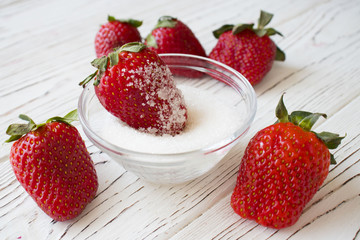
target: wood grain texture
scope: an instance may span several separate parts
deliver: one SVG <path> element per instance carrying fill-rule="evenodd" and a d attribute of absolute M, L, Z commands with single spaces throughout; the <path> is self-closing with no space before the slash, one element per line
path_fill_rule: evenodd
<path fill-rule="evenodd" d="M 360 121 L 360 86 L 359 82 L 360 68 L 360 0 L 315 0 L 296 1 L 258 0 L 252 1 L 234 0 L 180 1 L 142 0 L 126 1 L 54 0 L 2 0 L 0 4 L 0 53 L 1 57 L 0 72 L 0 132 L 0 173 L 0 239 L 219 239 L 360 239 Z M 257 21 L 260 9 L 276 14 L 271 24 L 286 37 L 274 37 L 275 42 L 286 52 L 287 60 L 283 63 L 275 63 L 272 70 L 255 89 L 258 99 L 257 115 L 249 132 L 211 172 L 188 183 L 177 185 L 156 185 L 145 182 L 125 170 L 96 148 L 84 135 L 80 125 L 76 125 L 83 137 L 95 163 L 99 179 L 99 190 L 95 199 L 78 218 L 67 222 L 54 222 L 41 211 L 18 183 L 12 171 L 8 158 L 10 144 L 2 144 L 7 137 L 4 133 L 9 124 L 15 122 L 20 113 L 29 114 L 37 123 L 56 115 L 63 115 L 76 107 L 81 88 L 77 84 L 93 71 L 90 61 L 95 57 L 93 41 L 100 24 L 105 22 L 108 14 L 123 18 L 135 18 L 145 21 L 139 30 L 144 38 L 150 32 L 159 17 L 163 15 L 176 16 L 191 27 L 209 54 L 216 41 L 211 32 L 224 24 Z M 307 206 L 298 222 L 292 227 L 280 230 L 266 228 L 241 218 L 233 212 L 229 204 L 231 193 L 235 184 L 237 171 L 246 144 L 256 131 L 274 122 L 274 108 L 283 91 L 287 107 L 291 111 L 297 109 L 327 113 L 329 119 L 319 121 L 314 130 L 337 132 L 346 136 L 342 144 L 334 153 L 338 164 L 330 167 L 330 172 L 322 187 Z"/>

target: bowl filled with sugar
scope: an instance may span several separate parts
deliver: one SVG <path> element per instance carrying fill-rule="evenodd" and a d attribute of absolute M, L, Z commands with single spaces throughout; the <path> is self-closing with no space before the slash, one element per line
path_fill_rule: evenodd
<path fill-rule="evenodd" d="M 254 119 L 257 107 L 256 95 L 250 83 L 239 73 L 233 69 L 223 64 L 208 58 L 184 54 L 160 54 L 161 59 L 165 62 L 173 74 L 177 87 L 183 95 L 187 109 L 187 118 L 184 130 L 180 133 L 175 135 L 156 135 L 142 132 L 128 126 L 119 119 L 106 111 L 97 98 L 92 84 L 88 84 L 81 93 L 78 104 L 79 119 L 86 135 L 96 146 L 127 170 L 144 180 L 161 184 L 175 184 L 190 181 L 210 171 L 246 133 Z"/>

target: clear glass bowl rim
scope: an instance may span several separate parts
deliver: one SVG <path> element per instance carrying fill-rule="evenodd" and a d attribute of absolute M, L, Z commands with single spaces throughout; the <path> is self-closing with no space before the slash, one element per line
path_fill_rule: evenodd
<path fill-rule="evenodd" d="M 84 114 L 85 95 L 90 87 L 93 87 L 92 82 L 87 84 L 81 93 L 78 102 L 78 112 L 80 122 L 86 135 L 90 138 L 91 141 L 95 141 L 103 147 L 115 154 L 120 155 L 128 155 L 141 158 L 148 156 L 164 158 L 180 156 L 183 157 L 188 155 L 201 154 L 208 154 L 219 150 L 229 145 L 240 137 L 245 133 L 246 133 L 255 117 L 257 106 L 256 94 L 252 86 L 244 76 L 232 68 L 218 61 L 205 57 L 190 54 L 172 53 L 165 53 L 158 56 L 191 58 L 208 62 L 225 70 L 236 76 L 234 80 L 235 82 L 239 82 L 241 80 L 249 92 L 249 97 L 250 105 L 249 107 L 250 111 L 241 127 L 234 132 L 235 133 L 222 140 L 229 140 L 224 144 L 220 145 L 217 143 L 198 149 L 190 151 L 177 153 L 157 153 L 139 152 L 122 148 L 105 140 L 92 130 Z"/>

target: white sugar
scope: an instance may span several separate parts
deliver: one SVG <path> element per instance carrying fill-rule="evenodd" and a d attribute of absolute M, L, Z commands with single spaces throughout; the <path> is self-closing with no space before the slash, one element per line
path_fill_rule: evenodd
<path fill-rule="evenodd" d="M 214 144 L 231 135 L 238 129 L 242 122 L 241 112 L 223 102 L 215 95 L 206 91 L 188 86 L 179 85 L 178 87 L 182 92 L 184 96 L 188 112 L 188 118 L 184 132 L 173 137 L 169 135 L 157 136 L 148 133 L 144 133 L 127 126 L 118 119 L 109 114 L 107 114 L 101 125 L 103 128 L 99 130 L 99 134 L 105 139 L 114 144 L 126 149 L 140 152 L 155 153 L 177 153 L 195 150 Z"/>
<path fill-rule="evenodd" d="M 184 99 L 180 91 L 176 88 L 174 79 L 167 65 L 160 65 L 154 62 L 149 62 L 147 65 L 141 66 L 134 70 L 129 70 L 130 75 L 126 76 L 129 83 L 127 86 L 136 88 L 145 96 L 146 101 L 143 106 L 155 107 L 159 99 L 169 104 L 162 104 L 158 106 L 157 111 L 160 120 L 156 128 L 147 128 L 149 129 L 139 128 L 140 131 L 156 134 L 161 133 L 173 133 L 179 129 L 182 129 L 186 120 L 186 111 L 180 106 L 184 106 Z"/>

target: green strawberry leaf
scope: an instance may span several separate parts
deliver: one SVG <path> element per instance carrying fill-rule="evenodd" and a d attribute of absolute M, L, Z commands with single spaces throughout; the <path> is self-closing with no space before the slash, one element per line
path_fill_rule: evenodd
<path fill-rule="evenodd" d="M 139 52 L 146 48 L 146 45 L 140 42 L 129 42 L 131 43 L 127 43 L 122 46 L 118 51 L 119 52 L 125 51 L 130 52 Z"/>
<path fill-rule="evenodd" d="M 113 16 L 109 15 L 108 16 L 108 20 L 109 22 L 116 21 L 118 20 Z"/>
<path fill-rule="evenodd" d="M 261 9 L 260 16 L 260 17 L 258 21 L 258 27 L 259 29 L 263 29 L 272 19 L 273 18 L 273 14 L 266 12 L 262 10 Z"/>
<path fill-rule="evenodd" d="M 110 66 L 111 67 L 112 67 L 116 65 L 117 63 L 118 65 L 119 59 L 119 55 L 117 51 L 115 51 L 110 53 L 109 52 L 108 58 L 109 56 Z"/>
<path fill-rule="evenodd" d="M 4 142 L 10 142 L 15 141 L 19 139 L 31 131 L 34 131 L 45 124 L 45 123 L 37 124 L 29 117 L 27 115 L 21 114 L 20 113 L 19 118 L 28 122 L 27 124 L 11 124 L 7 129 L 5 133 L 11 137 Z M 47 120 L 46 123 L 52 122 L 56 121 L 57 122 L 61 122 L 69 124 L 74 121 L 78 120 L 77 108 L 67 114 L 63 117 L 54 117 Z"/>
<path fill-rule="evenodd" d="M 173 17 L 169 16 L 163 16 L 161 17 L 160 17 L 157 24 L 154 29 L 161 28 L 173 28 L 175 27 L 177 23 L 177 19 Z"/>
<path fill-rule="evenodd" d="M 253 30 L 253 28 L 254 24 L 239 24 L 234 26 L 232 31 L 233 35 L 235 35 L 247 29 Z"/>
<path fill-rule="evenodd" d="M 277 123 L 278 122 L 290 122 L 301 127 L 303 129 L 307 131 L 310 131 L 312 127 L 321 116 L 326 118 L 327 116 L 326 114 L 320 113 L 314 113 L 303 111 L 294 111 L 289 115 L 284 103 L 283 98 L 284 94 L 282 94 L 282 95 L 277 106 L 275 110 L 275 114 L 278 119 Z"/>
<path fill-rule="evenodd" d="M 91 63 L 91 65 L 95 67 L 101 71 L 101 72 L 105 72 L 107 67 L 108 61 L 108 57 L 106 56 L 102 56 L 102 57 L 94 59 Z"/>
<path fill-rule="evenodd" d="M 273 28 L 268 28 L 264 29 L 266 30 L 266 35 L 270 36 L 278 34 L 279 35 L 283 37 L 282 33 L 279 32 Z"/>
<path fill-rule="evenodd" d="M 78 119 L 78 114 L 77 109 L 75 109 L 67 114 L 63 117 L 58 117 L 60 116 L 53 117 L 47 120 L 46 123 L 53 122 L 61 122 L 65 123 L 70 124 L 74 121 L 77 121 Z"/>
<path fill-rule="evenodd" d="M 143 22 L 139 20 L 131 19 L 132 18 L 128 19 L 116 19 L 115 17 L 108 15 L 108 21 L 110 22 L 115 21 L 124 22 L 122 23 L 127 23 L 136 28 L 140 27 L 141 26 Z"/>
<path fill-rule="evenodd" d="M 131 26 L 136 27 L 136 28 L 141 26 L 143 22 L 140 20 L 130 19 L 126 19 L 128 20 L 119 20 L 122 22 L 126 22 L 130 24 Z"/>
<path fill-rule="evenodd" d="M 318 138 L 320 138 L 329 149 L 336 149 L 341 143 L 342 139 L 346 138 L 344 137 L 340 137 L 340 135 L 338 134 L 327 132 L 323 132 L 319 133 L 315 133 Z"/>
<path fill-rule="evenodd" d="M 234 26 L 235 25 L 227 24 L 226 24 L 215 30 L 213 32 L 214 37 L 218 39 L 222 33 L 223 34 L 225 32 L 232 30 L 233 30 Z"/>
<path fill-rule="evenodd" d="M 21 138 L 23 135 L 12 135 L 4 142 L 9 143 L 15 141 Z"/>
<path fill-rule="evenodd" d="M 29 126 L 36 126 L 35 122 L 29 117 L 27 115 L 21 114 L 19 116 L 20 119 L 30 122 L 29 123 L 28 122 Z"/>
<path fill-rule="evenodd" d="M 306 117 L 307 117 L 312 114 L 311 112 L 301 111 L 293 111 L 290 115 L 290 120 L 293 124 L 298 125 L 299 125 L 300 122 Z"/>
<path fill-rule="evenodd" d="M 327 115 L 322 113 L 311 113 L 311 114 L 305 117 L 300 121 L 298 125 L 303 129 L 306 131 L 310 131 L 312 127 L 321 116 L 325 118 L 327 118 Z"/>
<path fill-rule="evenodd" d="M 321 117 L 327 118 L 327 115 L 323 113 L 313 113 L 305 111 L 294 111 L 289 116 L 283 101 L 283 93 L 278 104 L 275 111 L 278 119 L 275 123 L 284 122 L 289 122 L 300 127 L 305 131 L 310 131 L 316 135 L 326 146 L 329 149 L 336 149 L 340 145 L 342 140 L 346 136 L 342 137 L 338 134 L 328 132 L 324 132 L 318 133 L 311 131 L 311 129 L 318 119 Z M 332 164 L 336 164 L 336 162 L 333 155 L 331 154 L 330 160 Z"/>
<path fill-rule="evenodd" d="M 267 30 L 265 29 L 255 29 L 253 30 L 258 37 L 262 37 L 266 35 L 267 35 Z"/>
<path fill-rule="evenodd" d="M 313 132 L 327 147 L 329 149 L 336 149 L 341 143 L 342 139 L 346 138 L 344 137 L 340 137 L 339 134 L 332 133 L 328 132 L 323 132 L 319 133 Z M 330 154 L 330 164 L 336 164 L 335 158 L 334 158 L 333 154 Z"/>
<path fill-rule="evenodd" d="M 29 117 L 26 115 L 21 114 L 20 113 L 19 118 L 28 122 L 27 124 L 12 124 L 7 128 L 6 133 L 8 135 L 11 137 L 4 142 L 10 142 L 15 141 L 22 137 L 24 135 L 33 130 L 37 128 L 37 126 L 33 120 Z"/>
<path fill-rule="evenodd" d="M 275 114 L 278 119 L 279 122 L 289 122 L 289 117 L 288 112 L 285 106 L 283 99 L 284 94 L 282 94 L 282 95 L 275 110 Z"/>
<path fill-rule="evenodd" d="M 332 165 L 337 164 L 336 159 L 335 161 L 334 155 L 330 153 L 330 164 Z"/>
<path fill-rule="evenodd" d="M 154 48 L 158 48 L 158 47 L 155 37 L 150 33 L 146 38 L 146 42 L 147 46 L 154 47 Z"/>
<path fill-rule="evenodd" d="M 95 87 L 96 86 L 100 83 L 100 81 L 105 72 L 106 71 L 109 60 L 110 59 L 106 56 L 102 56 L 101 58 L 94 59 L 91 63 L 91 65 L 99 69 L 96 72 L 96 77 L 94 83 Z M 91 76 L 90 74 L 89 78 Z"/>
<path fill-rule="evenodd" d="M 123 51 L 132 52 L 139 52 L 148 47 L 144 44 L 140 42 L 131 42 L 126 44 L 125 44 L 119 48 L 115 49 L 116 50 L 108 54 L 108 56 L 103 56 L 99 58 L 94 59 L 91 63 L 91 65 L 98 69 L 92 74 L 91 74 L 78 84 L 81 86 L 85 87 L 87 83 L 91 81 L 95 77 L 94 84 L 96 86 L 99 84 L 102 77 L 106 71 L 108 67 L 109 64 L 110 68 L 119 63 L 119 53 Z"/>
<path fill-rule="evenodd" d="M 276 61 L 285 61 L 286 57 L 285 53 L 277 46 L 275 58 Z"/>
<path fill-rule="evenodd" d="M 75 109 L 73 110 L 67 114 L 62 118 L 67 119 L 67 121 L 72 121 L 70 122 L 74 121 L 78 121 L 78 114 L 77 109 Z"/>

